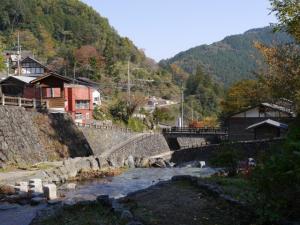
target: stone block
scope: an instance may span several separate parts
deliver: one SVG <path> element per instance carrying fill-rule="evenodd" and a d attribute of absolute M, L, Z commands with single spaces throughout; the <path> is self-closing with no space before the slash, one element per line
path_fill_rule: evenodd
<path fill-rule="evenodd" d="M 45 184 L 43 187 L 44 193 L 47 198 L 47 199 L 52 200 L 57 199 L 57 188 L 55 184 Z"/>
<path fill-rule="evenodd" d="M 29 190 L 29 187 L 28 182 L 18 182 L 15 187 L 15 191 L 18 192 L 26 192 L 26 194 Z"/>

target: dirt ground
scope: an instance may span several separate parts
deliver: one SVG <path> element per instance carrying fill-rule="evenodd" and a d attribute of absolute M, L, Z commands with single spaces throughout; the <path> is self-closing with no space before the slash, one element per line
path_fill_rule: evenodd
<path fill-rule="evenodd" d="M 188 183 L 189 182 L 179 181 L 176 182 L 168 183 L 158 186 L 152 187 L 144 191 L 127 197 L 120 201 L 128 205 L 137 218 L 146 225 L 250 225 L 253 218 L 249 213 L 231 205 L 221 199 L 212 197 L 208 195 L 204 192 Z"/>

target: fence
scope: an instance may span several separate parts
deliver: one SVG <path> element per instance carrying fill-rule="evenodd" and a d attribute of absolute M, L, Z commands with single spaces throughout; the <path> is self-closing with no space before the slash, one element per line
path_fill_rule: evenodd
<path fill-rule="evenodd" d="M 167 134 L 168 133 L 176 133 L 197 134 L 227 134 L 227 129 L 213 128 L 196 128 L 178 127 L 173 127 L 171 128 L 166 128 L 162 130 L 162 132 Z"/>
<path fill-rule="evenodd" d="M 118 127 L 118 126 L 105 125 L 101 125 L 94 123 L 85 123 L 75 122 L 75 124 L 79 127 L 92 128 L 106 130 L 116 130 L 125 132 L 130 133 L 128 132 L 133 133 L 134 133 L 131 129 L 127 128 Z"/>
<path fill-rule="evenodd" d="M 28 108 L 47 108 L 47 101 L 45 100 L 27 99 L 29 98 L 14 97 L 2 95 L 1 97 L 0 95 L 0 105 L 16 106 Z"/>

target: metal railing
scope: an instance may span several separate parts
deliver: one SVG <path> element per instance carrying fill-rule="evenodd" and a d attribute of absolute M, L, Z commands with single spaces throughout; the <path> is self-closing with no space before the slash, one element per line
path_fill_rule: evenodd
<path fill-rule="evenodd" d="M 197 128 L 179 127 L 173 127 L 171 128 L 166 128 L 162 129 L 162 133 L 168 134 L 174 134 L 178 133 L 183 134 L 181 133 L 188 134 L 220 134 L 225 135 L 228 133 L 227 129 L 215 128 Z"/>

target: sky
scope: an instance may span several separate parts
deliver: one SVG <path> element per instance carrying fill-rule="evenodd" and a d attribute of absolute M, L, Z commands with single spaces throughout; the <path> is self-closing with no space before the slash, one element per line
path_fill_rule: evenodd
<path fill-rule="evenodd" d="M 147 55 L 157 61 L 171 57 L 180 52 L 202 44 L 210 44 L 220 40 L 229 35 L 239 34 L 253 28 L 257 28 L 267 26 L 271 23 L 275 23 L 276 19 L 274 15 L 270 15 L 270 7 L 269 0 L 81 0 L 91 6 L 99 12 L 101 16 L 107 17 L 110 23 L 118 32 L 122 36 L 130 38 L 138 48 L 143 49 Z"/>

